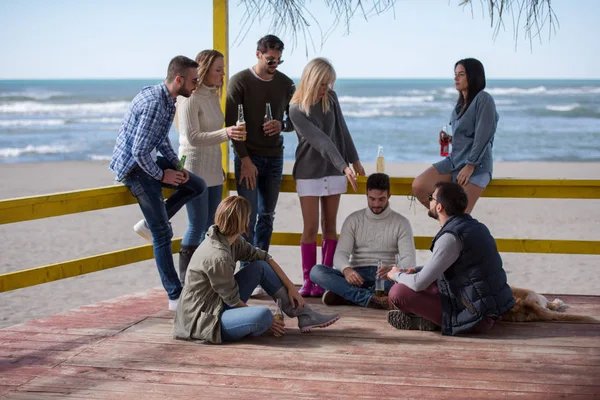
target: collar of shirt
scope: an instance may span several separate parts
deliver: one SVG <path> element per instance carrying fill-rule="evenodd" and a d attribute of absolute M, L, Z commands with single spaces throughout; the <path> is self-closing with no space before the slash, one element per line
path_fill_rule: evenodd
<path fill-rule="evenodd" d="M 168 105 L 173 106 L 175 106 L 176 102 L 176 97 L 174 100 L 173 96 L 172 98 L 164 82 L 163 82 L 159 84 L 159 86 Z"/>

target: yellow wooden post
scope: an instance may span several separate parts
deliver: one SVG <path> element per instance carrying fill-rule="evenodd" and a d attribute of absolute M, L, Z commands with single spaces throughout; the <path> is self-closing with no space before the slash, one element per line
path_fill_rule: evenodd
<path fill-rule="evenodd" d="M 213 0 L 213 45 L 214 49 L 219 51 L 224 55 L 225 67 L 225 77 L 222 90 L 221 105 L 223 112 L 225 113 L 226 92 L 227 88 L 229 69 L 228 23 L 228 0 Z M 226 174 L 229 172 L 229 142 L 225 142 L 221 144 L 222 154 L 222 167 Z M 230 186 L 226 178 L 223 188 L 223 198 L 229 196 Z"/>

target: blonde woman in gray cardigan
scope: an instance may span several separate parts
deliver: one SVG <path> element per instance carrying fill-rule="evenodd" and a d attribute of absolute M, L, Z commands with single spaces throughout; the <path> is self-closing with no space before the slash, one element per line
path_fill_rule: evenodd
<path fill-rule="evenodd" d="M 336 93 L 332 90 L 336 77 L 335 71 L 330 62 L 322 58 L 316 58 L 309 62 L 304 70 L 298 87 L 290 103 L 290 117 L 298 136 L 298 144 L 293 172 L 302 211 L 304 225 L 301 241 L 302 264 L 304 283 L 300 291 L 300 295 L 319 297 L 323 295 L 324 290 L 310 280 L 310 271 L 317 264 L 316 243 L 320 219 L 323 238 L 322 245 L 322 264 L 331 267 L 337 244 L 337 233 L 336 222 L 341 194 L 346 192 L 348 180 L 356 192 L 357 187 L 354 171 L 360 176 L 365 174 L 343 116 Z M 319 220 L 319 204 L 321 209 L 322 216 Z"/>
<path fill-rule="evenodd" d="M 222 154 L 220 144 L 229 140 L 241 140 L 245 135 L 245 128 L 233 126 L 223 128 L 224 116 L 220 105 L 221 89 L 225 73 L 223 55 L 215 50 L 203 50 L 195 57 L 198 64 L 199 86 L 189 98 L 179 96 L 177 100 L 177 118 L 179 133 L 179 157 L 186 155 L 185 168 L 206 180 L 207 189 L 203 195 L 187 203 L 188 226 L 182 240 L 179 261 L 179 272 L 180 282 L 184 285 L 187 266 L 192 255 L 205 236 L 209 228 L 214 222 L 214 218 L 217 207 L 221 200 L 224 177 L 222 166 Z"/>
<path fill-rule="evenodd" d="M 195 253 L 189 265 L 186 284 L 183 289 L 175 316 L 173 334 L 176 339 L 213 343 L 231 342 L 250 336 L 258 336 L 270 331 L 277 337 L 285 334 L 285 324 L 280 320 L 275 320 L 269 308 L 262 306 L 248 306 L 246 303 L 255 287 L 260 284 L 275 301 L 280 301 L 282 310 L 288 317 L 298 317 L 298 326 L 301 332 L 309 332 L 313 329 L 329 326 L 339 319 L 339 315 L 324 315 L 314 312 L 304 301 L 293 284 L 268 253 L 250 244 L 240 235 L 247 232 L 249 227 L 250 203 L 240 196 L 231 196 L 222 201 L 216 210 L 215 223 L 209 230 L 206 237 Z M 237 261 L 248 262 L 247 266 L 234 274 Z"/>

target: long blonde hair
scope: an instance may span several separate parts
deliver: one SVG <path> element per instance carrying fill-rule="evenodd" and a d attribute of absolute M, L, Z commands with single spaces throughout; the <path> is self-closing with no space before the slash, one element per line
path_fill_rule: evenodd
<path fill-rule="evenodd" d="M 208 49 L 200 52 L 196 55 L 195 61 L 199 64 L 198 69 L 198 85 L 203 84 L 204 80 L 215 60 L 220 57 L 224 58 L 223 54 L 216 50 Z M 175 124 L 175 128 L 179 131 L 179 124 L 177 112 L 174 118 Z M 217 89 L 217 94 L 219 98 L 221 98 L 222 92 L 222 88 L 220 85 Z"/>
<path fill-rule="evenodd" d="M 310 107 L 318 101 L 318 92 L 321 84 L 327 83 L 332 88 L 336 78 L 336 73 L 331 63 L 326 58 L 315 58 L 308 63 L 304 69 L 298 87 L 289 103 L 298 104 L 301 111 L 309 116 Z M 324 113 L 328 112 L 331 94 L 329 89 L 321 101 L 322 105 L 322 109 Z"/>

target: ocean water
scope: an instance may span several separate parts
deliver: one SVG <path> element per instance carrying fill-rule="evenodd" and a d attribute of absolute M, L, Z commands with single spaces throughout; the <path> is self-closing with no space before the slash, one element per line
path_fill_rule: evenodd
<path fill-rule="evenodd" d="M 130 101 L 144 85 L 156 84 L 159 80 L 41 80 L 19 81 L 0 81 L 0 163 L 76 160 L 109 160 L 122 118 Z M 487 90 L 495 99 L 500 119 L 493 150 L 496 161 L 600 161 L 600 81 L 566 80 L 489 80 Z M 352 136 L 363 162 L 375 162 L 378 144 L 383 146 L 386 161 L 433 162 L 440 159 L 437 135 L 442 126 L 447 123 L 457 96 L 452 80 L 364 80 L 339 79 L 335 86 Z M 285 158 L 293 161 L 297 140 L 295 133 L 286 133 L 285 138 Z M 175 150 L 178 145 L 178 134 L 173 128 L 170 135 Z"/>

